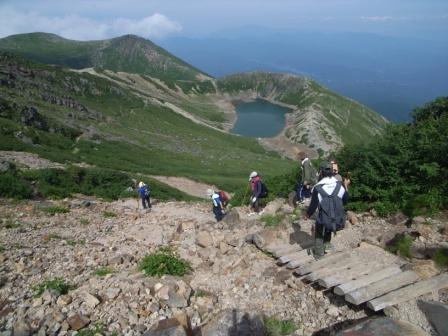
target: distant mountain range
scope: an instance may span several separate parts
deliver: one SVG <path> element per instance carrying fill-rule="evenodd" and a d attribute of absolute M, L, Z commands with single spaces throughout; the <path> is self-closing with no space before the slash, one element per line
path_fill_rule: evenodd
<path fill-rule="evenodd" d="M 227 133 L 235 117 L 232 106 L 242 100 L 261 98 L 289 106 L 293 111 L 289 117 L 283 136 L 290 141 L 307 147 L 322 154 L 346 144 L 362 142 L 379 133 L 386 125 L 385 119 L 366 107 L 334 93 L 312 80 L 292 75 L 257 72 L 236 74 L 216 80 L 149 41 L 136 36 L 128 35 L 108 40 L 83 42 L 67 40 L 52 34 L 34 33 L 0 38 L 0 125 L 2 129 L 0 149 L 32 151 L 55 161 L 82 162 L 117 169 L 162 175 L 182 175 L 216 184 L 234 186 L 247 174 L 247 170 L 259 169 L 267 174 L 276 174 L 290 170 L 292 163 L 265 149 L 256 140 Z"/>

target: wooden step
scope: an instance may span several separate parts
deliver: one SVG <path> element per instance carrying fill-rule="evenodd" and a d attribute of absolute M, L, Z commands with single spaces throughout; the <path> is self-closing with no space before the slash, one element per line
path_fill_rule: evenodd
<path fill-rule="evenodd" d="M 429 279 L 421 281 L 411 285 L 399 289 L 377 298 L 368 302 L 367 305 L 371 310 L 377 311 L 393 305 L 408 301 L 418 297 L 419 296 L 425 294 L 445 288 L 448 288 L 448 273 L 444 273 Z"/>
<path fill-rule="evenodd" d="M 278 264 L 280 264 L 282 265 L 287 263 L 297 258 L 302 258 L 302 256 L 306 255 L 309 253 L 305 250 L 301 250 L 287 255 L 282 256 L 277 260 Z"/>
<path fill-rule="evenodd" d="M 303 250 L 303 249 L 300 245 L 296 244 L 292 245 L 289 245 L 289 246 L 274 250 L 272 253 L 274 257 L 279 258 L 286 255 Z"/>
<path fill-rule="evenodd" d="M 418 275 L 412 271 L 407 271 L 396 274 L 384 279 L 349 293 L 345 295 L 345 300 L 349 302 L 357 305 L 375 298 L 385 294 L 394 290 L 412 283 L 418 281 L 419 279 Z"/>
<path fill-rule="evenodd" d="M 360 267 L 363 263 L 356 259 L 350 258 L 346 260 L 341 260 L 325 267 L 324 268 L 320 268 L 308 274 L 305 279 L 312 282 L 334 274 L 350 271 L 353 267 L 354 268 Z"/>
<path fill-rule="evenodd" d="M 343 283 L 339 285 L 334 288 L 334 293 L 338 295 L 344 295 L 351 292 L 368 285 L 386 278 L 399 273 L 403 271 L 397 266 L 392 266 L 379 270 L 373 270 L 367 274 L 360 277 L 354 280 Z"/>
<path fill-rule="evenodd" d="M 303 250 L 302 253 L 302 255 L 294 257 L 291 261 L 290 260 L 286 266 L 287 269 L 294 269 L 296 268 L 312 262 L 315 261 L 315 258 L 311 255 L 308 254 L 307 250 Z"/>
<path fill-rule="evenodd" d="M 291 245 L 291 244 L 284 243 L 282 242 L 277 241 L 275 242 L 274 242 L 265 247 L 264 250 L 272 254 L 276 251 L 287 247 Z"/>
<path fill-rule="evenodd" d="M 352 281 L 367 274 L 372 271 L 378 271 L 385 266 L 378 263 L 372 263 L 360 262 L 355 264 L 344 272 L 338 272 L 331 274 L 319 279 L 318 282 L 319 285 L 326 288 L 331 288 L 340 284 L 345 283 L 349 281 Z"/>
<path fill-rule="evenodd" d="M 307 265 L 305 265 L 299 268 L 296 272 L 299 275 L 304 275 L 313 272 L 313 271 L 333 264 L 338 261 L 348 260 L 346 259 L 351 256 L 351 252 L 347 251 L 349 252 L 336 252 L 335 254 L 331 254 L 323 257 L 323 258 L 316 261 Z"/>

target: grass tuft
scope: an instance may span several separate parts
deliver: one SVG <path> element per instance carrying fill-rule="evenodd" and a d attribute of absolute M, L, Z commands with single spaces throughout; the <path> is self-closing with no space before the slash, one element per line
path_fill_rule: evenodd
<path fill-rule="evenodd" d="M 388 247 L 387 247 L 389 251 L 400 256 L 407 258 L 412 258 L 411 248 L 413 241 L 412 237 L 406 234 L 405 234 L 398 237 L 391 242 Z"/>
<path fill-rule="evenodd" d="M 439 266 L 444 268 L 448 267 L 448 248 L 442 248 L 438 250 L 437 250 L 433 257 L 434 262 Z"/>
<path fill-rule="evenodd" d="M 279 225 L 283 220 L 284 219 L 284 215 L 281 215 L 278 214 L 274 215 L 265 215 L 260 218 L 260 220 L 264 223 L 266 227 L 275 227 Z"/>
<path fill-rule="evenodd" d="M 103 217 L 108 218 L 113 218 L 118 216 L 113 212 L 109 211 L 103 211 Z"/>
<path fill-rule="evenodd" d="M 157 276 L 168 275 L 183 276 L 191 270 L 191 266 L 189 262 L 185 260 L 180 258 L 170 248 L 166 247 L 165 248 L 161 248 L 158 252 L 150 254 L 144 257 L 139 264 L 139 269 L 143 271 L 147 276 Z"/>
<path fill-rule="evenodd" d="M 79 336 L 92 336 L 103 335 L 104 333 L 104 328 L 102 324 L 98 323 L 94 326 L 91 326 L 87 328 L 84 328 L 78 331 L 76 335 Z"/>
<path fill-rule="evenodd" d="M 54 215 L 60 213 L 68 213 L 69 211 L 70 210 L 66 208 L 61 206 L 51 206 L 43 208 L 42 207 L 42 211 L 47 214 L 52 215 Z"/>
<path fill-rule="evenodd" d="M 292 334 L 297 328 L 292 320 L 279 320 L 274 317 L 267 317 L 269 318 L 265 318 L 265 324 L 267 331 L 267 335 L 270 336 L 284 336 Z"/>
<path fill-rule="evenodd" d="M 32 287 L 32 289 L 34 292 L 35 297 L 40 297 L 42 294 L 46 289 L 51 290 L 57 292 L 58 295 L 62 295 L 67 294 L 69 290 L 73 288 L 73 286 L 65 281 L 64 279 L 58 277 L 51 280 L 47 280 L 43 282 Z"/>
<path fill-rule="evenodd" d="M 101 277 L 110 274 L 114 273 L 114 270 L 108 267 L 100 267 L 93 273 L 96 275 Z"/>

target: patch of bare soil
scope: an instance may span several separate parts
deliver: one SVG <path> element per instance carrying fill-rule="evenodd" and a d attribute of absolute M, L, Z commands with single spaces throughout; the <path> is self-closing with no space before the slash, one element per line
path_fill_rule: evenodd
<path fill-rule="evenodd" d="M 184 177 L 164 176 L 149 176 L 155 179 L 172 187 L 182 191 L 192 196 L 202 198 L 206 198 L 206 190 L 210 188 L 213 189 L 214 187 L 210 185 L 192 180 L 188 179 Z"/>
<path fill-rule="evenodd" d="M 56 168 L 64 168 L 64 165 L 45 159 L 40 157 L 36 154 L 26 152 L 10 151 L 0 151 L 0 161 L 9 161 L 14 163 L 20 168 L 33 169 Z"/>

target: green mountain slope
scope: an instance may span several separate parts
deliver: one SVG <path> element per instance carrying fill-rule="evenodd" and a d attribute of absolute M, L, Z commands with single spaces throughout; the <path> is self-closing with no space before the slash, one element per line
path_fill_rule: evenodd
<path fill-rule="evenodd" d="M 0 50 L 18 54 L 36 62 L 59 65 L 70 68 L 79 69 L 95 67 L 118 71 L 148 75 L 162 80 L 172 87 L 176 84 L 187 87 L 194 83 L 209 79 L 207 75 L 164 50 L 150 41 L 134 35 L 127 35 L 107 40 L 93 41 L 79 41 L 69 40 L 53 34 L 43 33 L 29 33 L 9 36 L 0 40 Z"/>
<path fill-rule="evenodd" d="M 68 40 L 52 34 L 40 33 L 34 33 L 11 36 L 0 40 L 0 49 L 42 63 L 68 67 L 84 73 L 79 77 L 94 79 L 87 72 L 105 82 L 112 82 L 114 90 L 125 92 L 133 104 L 137 101 L 147 106 L 153 106 L 168 112 L 162 113 L 159 122 L 163 124 L 164 119 L 172 115 L 177 118 L 181 115 L 193 121 L 194 127 L 209 126 L 215 129 L 230 130 L 235 117 L 233 106 L 242 100 L 261 98 L 289 106 L 292 110 L 287 119 L 286 128 L 281 135 L 293 143 L 304 145 L 320 153 L 332 151 L 346 144 L 354 144 L 364 142 L 382 131 L 387 123 L 384 118 L 359 103 L 341 96 L 327 89 L 316 82 L 306 78 L 291 75 L 259 72 L 238 74 L 219 79 L 213 79 L 162 49 L 150 41 L 136 36 L 129 35 L 102 41 L 88 41 L 84 42 Z M 93 97 L 84 103 L 90 106 L 89 113 L 106 110 L 110 114 L 119 106 L 123 106 L 123 101 L 114 96 L 109 99 L 97 99 Z M 145 114 L 136 113 L 123 116 L 120 124 L 132 128 L 131 124 L 135 122 L 150 129 L 159 124 L 144 118 Z M 72 95 L 72 87 L 57 79 L 47 85 L 50 90 L 59 90 L 59 95 Z M 161 140 L 165 134 L 158 134 L 156 126 L 154 142 L 162 142 L 160 149 L 168 146 Z M 85 97 L 76 97 L 76 101 L 83 101 Z M 116 134 L 122 136 L 129 139 L 129 134 Z"/>
<path fill-rule="evenodd" d="M 110 80 L 53 66 L 37 64 L 9 54 L 0 54 L 0 61 L 0 149 L 34 152 L 46 158 L 60 162 L 85 162 L 97 166 L 147 174 L 184 176 L 216 184 L 222 187 L 231 188 L 245 181 L 247 174 L 252 170 L 258 170 L 265 175 L 273 175 L 291 170 L 293 162 L 281 158 L 275 153 L 266 151 L 253 139 L 231 135 L 194 122 L 155 101 Z"/>

